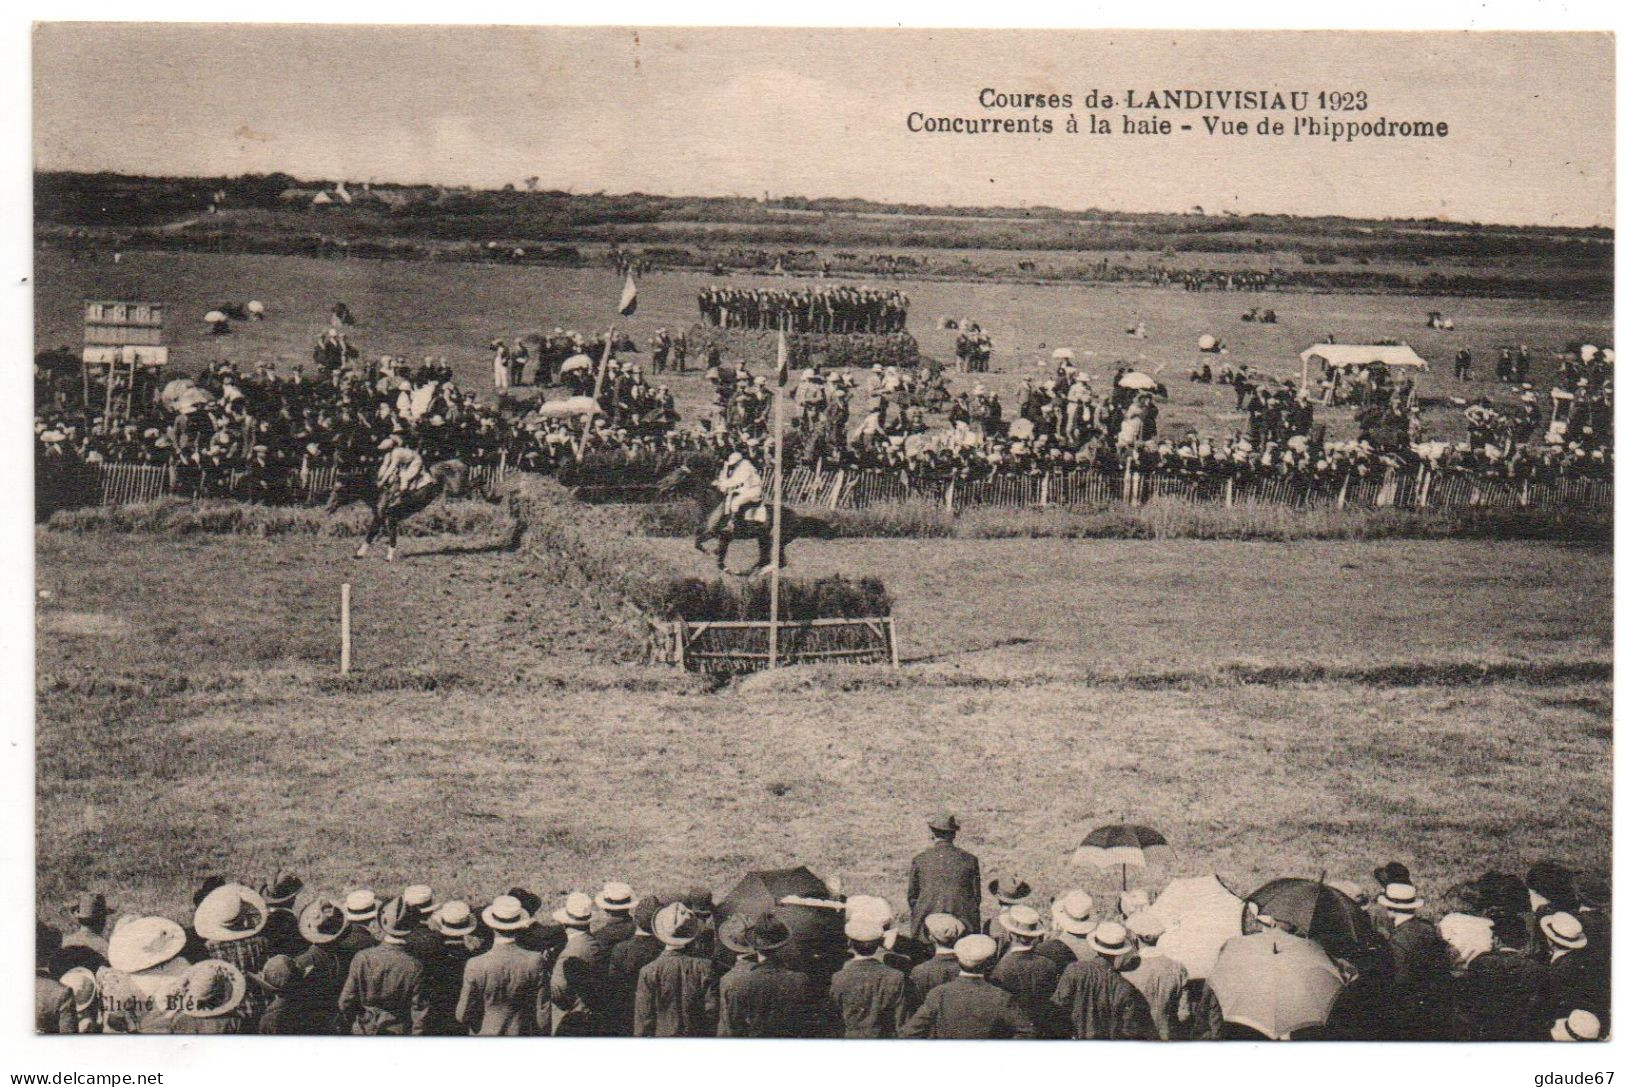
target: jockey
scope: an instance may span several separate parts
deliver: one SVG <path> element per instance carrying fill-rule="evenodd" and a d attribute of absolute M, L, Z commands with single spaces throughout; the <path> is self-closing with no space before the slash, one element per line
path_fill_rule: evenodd
<path fill-rule="evenodd" d="M 373 541 L 381 530 L 387 529 L 390 534 L 385 558 L 390 562 L 395 560 L 396 526 L 399 521 L 424 508 L 436 497 L 439 491 L 435 477 L 428 471 L 420 453 L 403 444 L 398 436 L 390 435 L 381 441 L 377 447 L 384 455 L 377 472 L 378 496 L 373 518 L 366 537 L 355 553 L 358 559 L 366 556 Z"/>
<path fill-rule="evenodd" d="M 715 485 L 724 497 L 724 509 L 730 533 L 740 514 L 758 508 L 762 500 L 763 482 L 759 473 L 752 463 L 736 450 L 729 455 Z"/>

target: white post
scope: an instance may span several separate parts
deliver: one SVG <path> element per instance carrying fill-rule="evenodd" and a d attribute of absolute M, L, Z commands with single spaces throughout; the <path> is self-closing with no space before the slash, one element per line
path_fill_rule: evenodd
<path fill-rule="evenodd" d="M 782 463 L 783 419 L 783 387 L 781 382 L 788 366 L 787 349 L 784 332 L 781 326 L 778 344 L 778 367 L 774 382 L 774 400 L 773 515 L 771 539 L 769 654 L 768 668 L 775 669 L 778 662 L 778 644 L 779 592 L 780 584 L 783 475 Z"/>
<path fill-rule="evenodd" d="M 341 588 L 341 646 L 340 675 L 347 675 L 351 669 L 351 622 L 350 611 L 351 589 L 350 583 L 342 583 Z"/>

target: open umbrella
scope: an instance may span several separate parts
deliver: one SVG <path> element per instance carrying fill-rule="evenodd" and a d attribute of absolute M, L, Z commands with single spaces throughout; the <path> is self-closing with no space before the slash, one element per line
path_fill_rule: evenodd
<path fill-rule="evenodd" d="M 1159 832 L 1146 826 L 1129 824 L 1114 824 L 1097 828 L 1087 835 L 1072 856 L 1074 861 L 1088 863 L 1102 869 L 1116 865 L 1122 865 L 1123 887 L 1126 891 L 1126 868 L 1130 865 L 1145 867 L 1147 849 L 1171 850 L 1164 836 Z"/>
<path fill-rule="evenodd" d="M 1295 1032 L 1324 1024 L 1344 983 L 1338 970 L 1322 949 L 1309 941 L 1274 929 L 1231 939 L 1222 948 L 1208 980 L 1226 1021 L 1249 1027 L 1279 1041 Z"/>
<path fill-rule="evenodd" d="M 561 374 L 585 370 L 591 370 L 595 367 L 593 360 L 585 354 L 576 354 L 565 360 L 560 367 L 559 372 Z"/>
<path fill-rule="evenodd" d="M 1290 931 L 1318 943 L 1330 953 L 1342 957 L 1373 944 L 1377 938 L 1371 920 L 1363 908 L 1347 895 L 1322 881 L 1299 878 L 1283 878 L 1270 881 L 1247 897 L 1243 918 L 1243 928 L 1290 926 Z M 1256 907 L 1256 919 L 1251 915 Z"/>
<path fill-rule="evenodd" d="M 1056 360 L 1073 360 L 1075 357 L 1074 352 L 1068 348 L 1058 348 L 1052 354 L 1052 358 Z"/>
<path fill-rule="evenodd" d="M 1215 875 L 1171 879 L 1150 909 L 1164 924 L 1165 930 L 1157 945 L 1159 952 L 1184 965 L 1191 979 L 1202 979 L 1210 974 L 1220 950 L 1229 939 L 1242 934 L 1241 917 L 1242 901 Z"/>
<path fill-rule="evenodd" d="M 539 411 L 544 418 L 559 419 L 600 414 L 602 409 L 592 397 L 579 396 L 556 400 L 548 401 L 541 405 Z"/>
<path fill-rule="evenodd" d="M 204 315 L 203 319 L 206 323 L 213 324 L 219 324 L 228 321 L 227 315 L 219 310 L 210 310 Z"/>
<path fill-rule="evenodd" d="M 752 920 L 771 910 L 790 930 L 793 947 L 805 956 L 817 957 L 840 951 L 845 945 L 844 929 L 845 912 L 832 898 L 830 888 L 804 865 L 792 868 L 751 871 L 717 906 L 715 913 L 718 927 L 735 914 L 743 914 Z M 808 901 L 825 900 L 829 905 L 784 904 L 786 898 Z"/>
<path fill-rule="evenodd" d="M 1119 387 L 1147 391 L 1158 391 L 1159 383 L 1151 376 L 1139 371 L 1129 371 L 1120 378 L 1117 383 Z"/>

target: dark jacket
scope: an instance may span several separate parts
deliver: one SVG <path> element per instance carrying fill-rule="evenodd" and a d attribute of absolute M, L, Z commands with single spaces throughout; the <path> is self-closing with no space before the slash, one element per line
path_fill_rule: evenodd
<path fill-rule="evenodd" d="M 940 840 L 914 857 L 911 866 L 907 896 L 910 911 L 911 935 L 916 939 L 926 939 L 925 920 L 932 913 L 945 913 L 957 917 L 965 926 L 967 932 L 979 932 L 981 928 L 980 906 L 981 883 L 979 862 L 974 855 L 945 840 Z"/>
<path fill-rule="evenodd" d="M 552 1034 L 566 1036 L 598 1036 L 604 1032 L 606 1025 L 606 954 L 596 939 L 589 936 L 583 939 L 568 940 L 554 961 L 549 980 L 549 992 L 552 1005 Z"/>
<path fill-rule="evenodd" d="M 640 970 L 636 985 L 632 1034 L 638 1037 L 708 1037 L 716 1034 L 719 1006 L 717 980 L 709 959 L 686 948 L 667 949 Z"/>
<path fill-rule="evenodd" d="M 423 986 L 423 965 L 400 945 L 386 943 L 359 952 L 354 956 L 338 1002 L 340 1016 L 350 1027 L 350 1032 L 359 1035 L 420 1035 L 426 1032 L 429 1008 Z"/>
<path fill-rule="evenodd" d="M 1060 975 L 1052 1001 L 1068 1019 L 1074 1039 L 1153 1040 L 1159 1037 L 1149 1006 L 1143 994 L 1100 957 L 1090 961 L 1073 962 Z"/>
<path fill-rule="evenodd" d="M 57 981 L 47 977 L 36 976 L 35 985 L 36 1032 L 44 1034 L 77 1034 L 77 1016 L 72 991 Z"/>
<path fill-rule="evenodd" d="M 1608 976 L 1609 964 L 1602 951 L 1587 944 L 1586 948 L 1566 953 L 1547 966 L 1542 997 L 1542 1020 L 1547 1026 L 1577 1009 L 1587 1010 L 1598 1016 L 1606 1034 L 1608 1030 L 1610 993 Z"/>
<path fill-rule="evenodd" d="M 926 996 L 933 988 L 959 976 L 958 960 L 950 953 L 938 954 L 914 967 L 908 974 L 910 1007 L 911 1014 L 923 1003 Z"/>
<path fill-rule="evenodd" d="M 831 982 L 830 996 L 840 1012 L 845 1038 L 896 1038 L 907 1018 L 907 979 L 900 971 L 870 958 L 850 960 L 837 972 Z"/>
<path fill-rule="evenodd" d="M 605 1009 L 607 1024 L 604 1033 L 616 1036 L 630 1036 L 632 1032 L 638 977 L 643 968 L 658 958 L 664 947 L 653 935 L 638 934 L 616 944 L 608 953 L 606 976 Z M 707 952 L 697 946 L 696 941 L 687 948 L 691 954 L 706 956 Z"/>
<path fill-rule="evenodd" d="M 1467 1041 L 1525 1041 L 1542 1039 L 1540 1002 L 1545 985 L 1546 968 L 1528 957 L 1523 951 L 1510 948 L 1498 948 L 1474 958 L 1457 982 L 1455 1004 L 1459 1022 Z"/>
<path fill-rule="evenodd" d="M 1394 966 L 1393 997 L 1401 1012 L 1399 1026 L 1403 1037 L 1409 1040 L 1449 1040 L 1452 1035 L 1454 987 L 1449 948 L 1431 921 L 1416 917 L 1393 929 L 1389 944 Z"/>
<path fill-rule="evenodd" d="M 991 982 L 1014 996 L 1022 1008 L 1034 1022 L 1040 1037 L 1064 1037 L 1066 1023 L 1051 1001 L 1062 970 L 1053 960 L 1036 954 L 1033 950 L 1012 949 L 1006 952 L 988 976 Z"/>
<path fill-rule="evenodd" d="M 901 1029 L 900 1036 L 907 1038 L 981 1039 L 1034 1038 L 1037 1031 L 1031 1019 L 1012 995 L 982 977 L 961 975 L 932 989 L 921 1006 Z"/>
<path fill-rule="evenodd" d="M 816 1018 L 817 993 L 806 975 L 771 958 L 739 974 L 736 982 L 721 993 L 718 1033 L 721 1037 L 794 1038 L 811 1036 Z"/>
<path fill-rule="evenodd" d="M 542 953 L 522 948 L 515 943 L 498 941 L 487 951 L 468 960 L 462 971 L 462 981 L 454 1016 L 471 1034 L 485 1036 L 530 1036 L 545 1032 L 540 1025 L 548 1010 L 548 960 Z"/>
<path fill-rule="evenodd" d="M 347 974 L 347 960 L 334 951 L 331 945 L 312 945 L 295 957 L 294 963 L 304 978 L 299 987 L 290 997 L 297 1025 L 285 1032 L 297 1034 L 327 1034 L 342 1033 L 338 1020 L 338 1002 Z"/>

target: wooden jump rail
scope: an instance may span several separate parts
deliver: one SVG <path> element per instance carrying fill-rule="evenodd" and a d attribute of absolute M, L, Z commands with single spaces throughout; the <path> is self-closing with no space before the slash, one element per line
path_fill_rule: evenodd
<path fill-rule="evenodd" d="M 678 620 L 650 621 L 649 656 L 656 662 L 669 664 L 688 671 L 711 674 L 737 674 L 765 669 L 770 656 L 766 648 L 770 621 Z M 900 667 L 899 649 L 893 617 L 874 617 L 778 621 L 778 660 L 783 664 L 834 663 L 887 664 L 894 668 Z"/>

